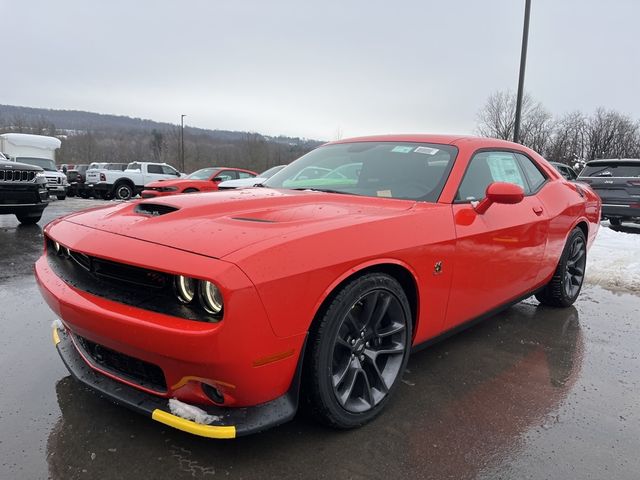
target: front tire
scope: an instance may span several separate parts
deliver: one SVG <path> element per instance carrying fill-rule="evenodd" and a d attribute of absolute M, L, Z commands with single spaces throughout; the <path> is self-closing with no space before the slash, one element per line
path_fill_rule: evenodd
<path fill-rule="evenodd" d="M 586 239 L 584 233 L 580 228 L 576 227 L 570 234 L 568 238 L 556 270 L 550 282 L 539 292 L 535 296 L 541 304 L 557 307 L 568 307 L 575 302 L 581 290 L 584 278 L 586 263 Z"/>
<path fill-rule="evenodd" d="M 388 402 L 397 387 L 408 360 L 411 343 L 412 323 L 411 311 L 406 295 L 398 282 L 391 276 L 381 273 L 370 273 L 355 279 L 343 287 L 325 308 L 311 332 L 306 358 L 304 395 L 312 413 L 319 421 L 333 427 L 345 429 L 362 426 L 377 416 Z"/>
<path fill-rule="evenodd" d="M 65 200 L 67 196 L 66 194 L 60 194 L 56 195 L 56 197 L 58 200 Z"/>

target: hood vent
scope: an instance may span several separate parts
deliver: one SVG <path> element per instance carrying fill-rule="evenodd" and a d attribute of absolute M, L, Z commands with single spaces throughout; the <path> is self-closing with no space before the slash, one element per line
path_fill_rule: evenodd
<path fill-rule="evenodd" d="M 172 212 L 178 210 L 178 208 L 173 206 L 161 204 L 147 203 L 140 203 L 134 208 L 134 212 L 142 215 L 151 216 L 159 216 L 167 214 Z"/>

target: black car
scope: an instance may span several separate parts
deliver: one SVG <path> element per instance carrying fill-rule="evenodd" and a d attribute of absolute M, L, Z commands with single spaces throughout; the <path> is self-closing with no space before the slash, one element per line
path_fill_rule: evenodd
<path fill-rule="evenodd" d="M 69 185 L 67 195 L 72 197 L 76 195 L 86 198 L 89 196 L 85 186 L 86 172 L 89 167 L 89 164 L 78 164 L 72 169 L 67 170 L 66 174 Z"/>
<path fill-rule="evenodd" d="M 558 162 L 549 162 L 564 178 L 571 181 L 575 180 L 579 176 L 574 169 L 568 165 Z"/>
<path fill-rule="evenodd" d="M 576 180 L 588 183 L 601 198 L 602 202 L 602 217 L 608 219 L 612 225 L 619 225 L 623 221 L 635 221 L 640 220 L 640 159 L 602 159 L 588 162 Z"/>
<path fill-rule="evenodd" d="M 30 165 L 0 159 L 0 214 L 15 214 L 19 222 L 26 224 L 35 224 L 40 220 L 43 212 L 49 201 L 49 194 L 47 188 L 47 179 L 42 168 Z"/>

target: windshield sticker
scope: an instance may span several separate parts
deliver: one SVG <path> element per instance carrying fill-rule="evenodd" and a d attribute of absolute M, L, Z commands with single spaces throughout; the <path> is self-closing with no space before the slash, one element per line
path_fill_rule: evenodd
<path fill-rule="evenodd" d="M 434 148 L 430 147 L 420 146 L 421 147 L 417 147 L 414 151 L 416 153 L 420 153 L 430 155 L 434 155 L 439 152 L 439 149 Z"/>
<path fill-rule="evenodd" d="M 381 190 L 376 192 L 378 197 L 392 197 L 392 192 L 389 190 Z"/>
<path fill-rule="evenodd" d="M 391 152 L 400 153 L 409 153 L 413 151 L 413 147 L 407 146 L 395 146 L 391 151 Z"/>

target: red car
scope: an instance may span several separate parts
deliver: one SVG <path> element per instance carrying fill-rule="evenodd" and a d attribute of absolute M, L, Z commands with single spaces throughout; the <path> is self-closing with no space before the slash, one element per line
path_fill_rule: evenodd
<path fill-rule="evenodd" d="M 213 191 L 217 191 L 219 183 L 223 181 L 256 177 L 258 173 L 248 170 L 235 168 L 219 167 L 211 167 L 198 170 L 183 178 L 172 180 L 165 180 L 152 182 L 146 185 L 141 193 L 141 198 L 149 198 L 173 195 L 183 193 L 189 193 Z"/>
<path fill-rule="evenodd" d="M 600 200 L 588 186 L 567 181 L 546 161 L 532 150 L 507 141 L 458 136 L 398 135 L 350 139 L 327 144 L 293 162 L 258 188 L 125 203 L 73 214 L 56 220 L 45 227 L 46 249 L 34 268 L 44 298 L 61 319 L 52 332 L 59 353 L 73 375 L 108 398 L 176 428 L 207 437 L 227 438 L 259 431 L 293 418 L 301 397 L 320 421 L 339 428 L 359 427 L 380 413 L 397 387 L 411 351 L 532 295 L 547 306 L 568 307 L 578 298 L 585 272 L 586 252 L 596 236 L 600 218 Z"/>

